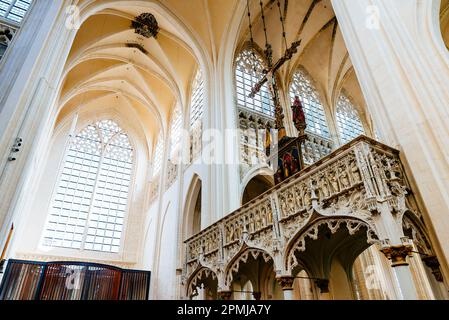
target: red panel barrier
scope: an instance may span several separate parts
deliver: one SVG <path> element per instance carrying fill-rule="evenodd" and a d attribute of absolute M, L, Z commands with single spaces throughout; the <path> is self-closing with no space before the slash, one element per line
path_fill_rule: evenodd
<path fill-rule="evenodd" d="M 144 300 L 148 299 L 151 272 L 147 271 L 128 270 L 106 265 L 80 262 L 47 262 L 49 263 L 15 260 L 9 260 L 0 289 L 0 300 Z"/>

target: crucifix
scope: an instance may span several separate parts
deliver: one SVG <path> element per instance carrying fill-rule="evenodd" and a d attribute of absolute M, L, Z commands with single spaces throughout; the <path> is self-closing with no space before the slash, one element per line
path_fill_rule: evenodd
<path fill-rule="evenodd" d="M 271 45 L 267 44 L 267 49 L 265 52 L 269 67 L 269 69 L 264 71 L 265 75 L 257 84 L 253 87 L 249 97 L 252 98 L 257 94 L 266 82 L 274 103 L 275 109 L 275 124 L 278 131 L 278 138 L 279 140 L 283 139 L 286 135 L 285 129 L 283 123 L 284 116 L 282 107 L 280 104 L 279 93 L 276 81 L 275 73 L 283 66 L 285 62 L 289 61 L 292 57 L 297 51 L 297 49 L 301 43 L 301 40 L 292 43 L 291 47 L 287 49 L 284 55 L 273 65 L 272 62 L 272 54 Z"/>
<path fill-rule="evenodd" d="M 284 118 L 283 109 L 280 103 L 278 86 L 276 80 L 276 73 L 287 61 L 291 60 L 294 54 L 297 52 L 302 40 L 293 42 L 290 47 L 287 47 L 286 36 L 283 17 L 280 6 L 280 0 L 277 1 L 285 46 L 286 50 L 284 54 L 278 61 L 273 64 L 273 59 L 272 48 L 268 41 L 263 4 L 260 0 L 261 15 L 264 29 L 266 48 L 264 52 L 268 65 L 263 77 L 252 89 L 248 97 L 253 98 L 260 91 L 263 85 L 267 84 L 268 89 L 272 97 L 275 109 L 275 128 L 277 131 L 277 143 L 276 141 L 277 152 L 272 153 L 271 149 L 273 141 L 270 128 L 266 128 L 266 141 L 265 145 L 267 157 L 275 172 L 274 178 L 276 185 L 295 174 L 304 168 L 304 164 L 302 148 L 306 136 L 304 132 L 306 125 L 304 114 L 301 103 L 298 97 L 295 97 L 295 101 L 292 107 L 294 116 L 293 120 L 299 133 L 298 137 L 287 137 L 284 125 Z M 249 4 L 249 0 L 247 0 L 247 5 L 251 42 L 253 45 L 252 26 Z"/>

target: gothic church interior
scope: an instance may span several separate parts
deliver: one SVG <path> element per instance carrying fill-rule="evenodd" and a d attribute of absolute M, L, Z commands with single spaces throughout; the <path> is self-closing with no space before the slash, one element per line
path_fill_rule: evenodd
<path fill-rule="evenodd" d="M 210 300 L 449 300 L 449 103 L 449 0 L 76 0 L 0 0 L 0 300 L 161 299 Z M 68 286 L 65 278 L 77 275 L 77 285 Z M 92 281 L 111 289 L 93 290 Z"/>

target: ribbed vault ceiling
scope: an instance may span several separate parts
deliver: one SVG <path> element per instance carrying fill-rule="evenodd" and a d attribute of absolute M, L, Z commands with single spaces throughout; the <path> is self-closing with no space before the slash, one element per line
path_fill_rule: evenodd
<path fill-rule="evenodd" d="M 209 67 L 215 64 L 226 40 L 232 23 L 239 23 L 239 31 L 234 42 L 236 49 L 250 38 L 246 13 L 246 0 L 170 0 L 158 1 L 80 0 L 81 13 L 89 16 L 82 25 L 74 41 L 65 69 L 65 77 L 60 100 L 60 119 L 80 106 L 92 108 L 100 104 L 105 105 L 123 104 L 133 109 L 137 113 L 149 139 L 154 144 L 160 129 L 167 127 L 173 110 L 177 105 L 186 109 L 192 79 L 200 63 Z M 329 0 L 281 0 L 281 11 L 285 16 L 288 45 L 294 40 L 303 39 L 299 53 L 281 69 L 282 86 L 287 87 L 292 73 L 299 64 L 304 65 L 311 75 L 322 85 L 321 89 L 328 104 L 332 105 L 341 87 L 346 87 L 358 104 L 363 105 L 363 99 L 337 22 Z M 263 0 L 267 20 L 269 41 L 273 46 L 275 59 L 279 58 L 285 49 L 282 40 L 277 1 Z M 138 36 L 130 26 L 133 18 L 145 12 L 151 12 L 157 19 L 160 29 L 157 39 Z M 260 14 L 259 0 L 250 0 L 255 42 L 263 49 L 265 43 Z M 137 43 L 142 46 L 145 52 L 128 45 Z"/>

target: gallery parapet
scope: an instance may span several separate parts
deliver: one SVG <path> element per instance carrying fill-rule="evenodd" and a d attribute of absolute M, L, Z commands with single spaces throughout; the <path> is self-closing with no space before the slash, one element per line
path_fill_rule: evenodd
<path fill-rule="evenodd" d="M 184 276 L 188 278 L 201 266 L 217 272 L 231 267 L 226 267 L 244 247 L 257 248 L 269 254 L 273 257 L 279 254 L 283 256 L 279 261 L 287 261 L 290 267 L 295 265 L 295 252 L 305 250 L 305 238 L 298 237 L 299 234 L 308 234 L 319 223 L 328 223 L 331 230 L 346 225 L 350 233 L 366 230 L 367 243 L 375 243 L 387 237 L 379 226 L 378 212 L 385 210 L 384 204 L 388 206 L 390 212 L 398 217 L 398 224 L 406 210 L 406 198 L 409 188 L 399 157 L 399 151 L 365 136 L 360 136 L 297 173 L 185 241 L 186 253 Z M 296 249 L 289 253 L 294 241 Z"/>

